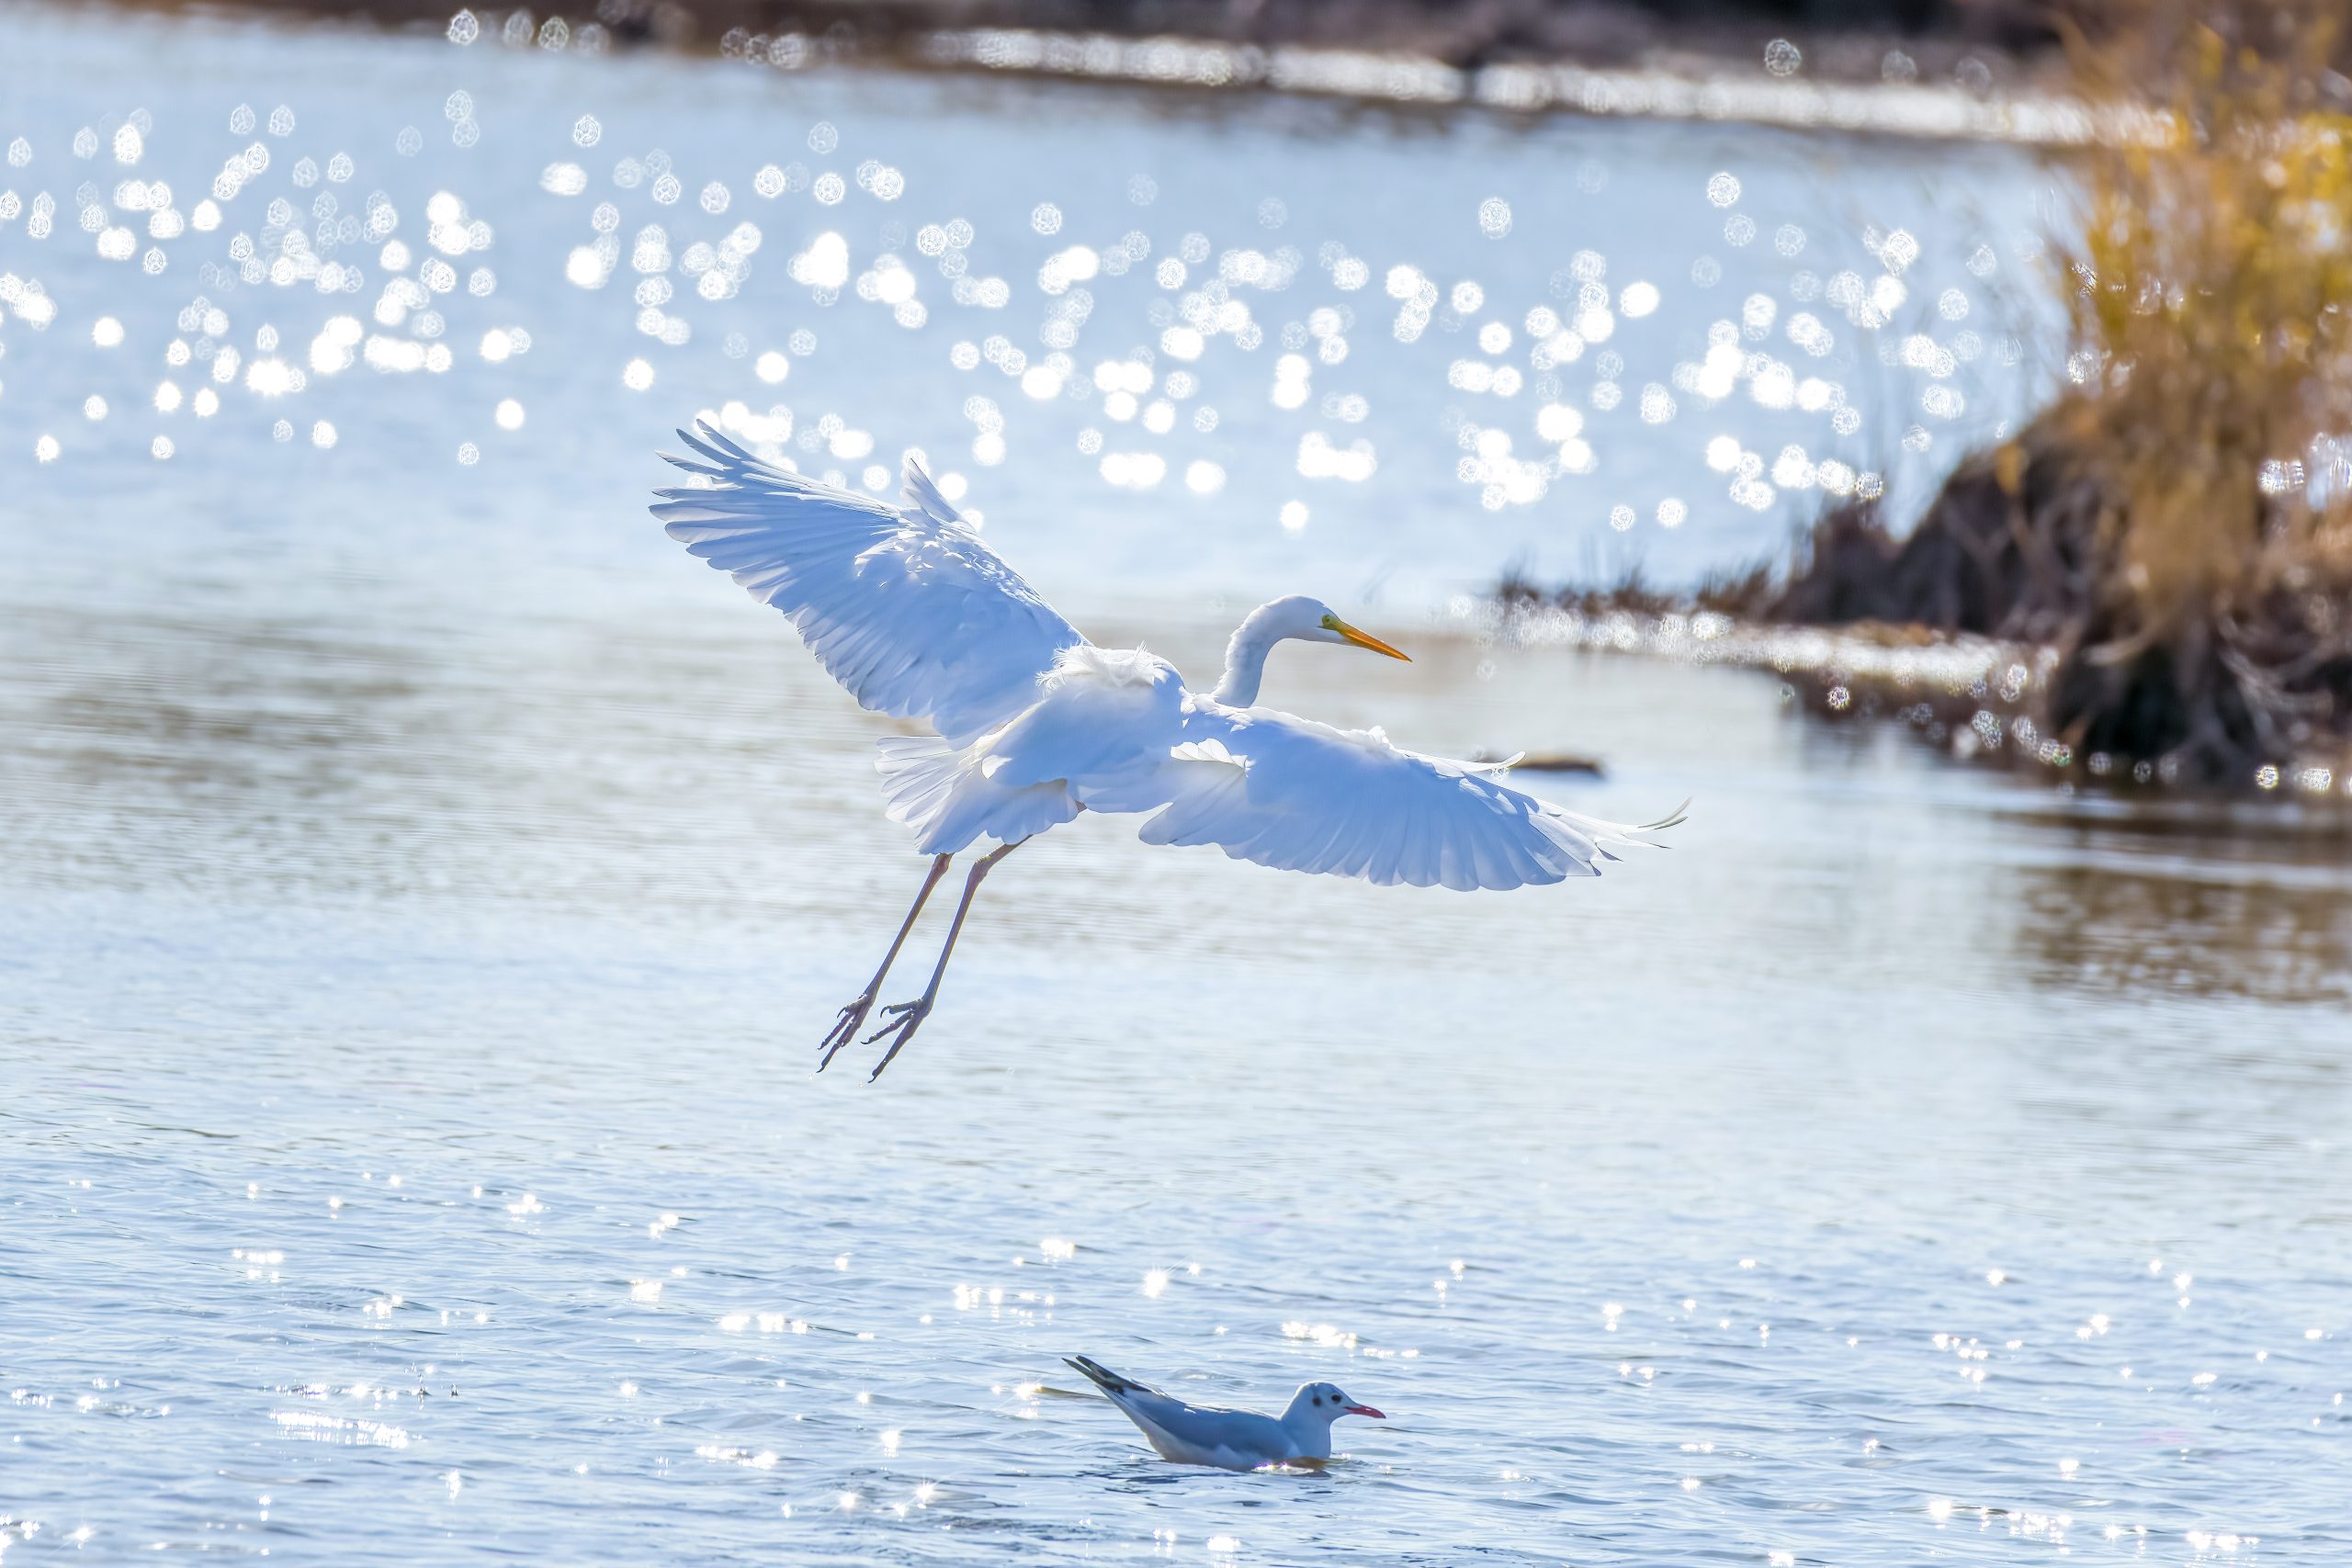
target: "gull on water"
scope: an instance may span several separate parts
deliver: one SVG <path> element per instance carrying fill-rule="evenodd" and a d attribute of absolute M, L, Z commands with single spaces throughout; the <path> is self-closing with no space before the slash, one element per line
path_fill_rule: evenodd
<path fill-rule="evenodd" d="M 1301 1385 L 1280 1417 L 1250 1411 L 1193 1405 L 1113 1371 L 1087 1357 L 1065 1358 L 1066 1363 L 1086 1377 L 1142 1431 L 1152 1447 L 1163 1459 L 1243 1472 L 1279 1465 L 1318 1464 L 1331 1458 L 1331 1424 L 1349 1414 L 1385 1421 L 1380 1410 L 1353 1401 L 1333 1383 L 1319 1382 Z"/>
<path fill-rule="evenodd" d="M 1680 811 L 1640 828 L 1597 820 L 1508 787 L 1496 777 L 1510 766 L 1452 761 L 1399 749 L 1378 728 L 1347 731 L 1257 705 L 1267 656 L 1283 639 L 1348 645 L 1403 660 L 1408 656 L 1306 595 L 1279 597 L 1250 614 L 1231 638 L 1220 681 L 1208 692 L 1192 692 L 1173 665 L 1147 652 L 1094 646 L 1002 561 L 911 459 L 899 504 L 824 485 L 753 455 L 707 423 L 682 436 L 694 455 L 669 457 L 693 482 L 662 491 L 651 510 L 672 536 L 787 617 L 823 666 L 868 710 L 929 723 L 933 736 L 883 738 L 878 764 L 890 818 L 911 829 L 932 865 L 874 980 L 842 1009 L 820 1046 L 820 1069 L 857 1035 L 920 912 L 956 855 L 985 839 L 997 844 L 973 863 L 939 959 L 922 995 L 885 1009 L 878 1077 L 927 1017 L 982 878 L 1017 845 L 1086 811 L 1145 815 L 1138 836 L 1157 845 L 1207 845 L 1272 868 L 1464 890 L 1510 888 L 1595 874 L 1611 850 L 1680 821 Z"/>

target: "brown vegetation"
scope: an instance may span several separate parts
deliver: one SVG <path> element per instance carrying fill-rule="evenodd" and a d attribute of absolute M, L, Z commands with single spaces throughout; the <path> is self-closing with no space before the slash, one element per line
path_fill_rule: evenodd
<path fill-rule="evenodd" d="M 2045 725 L 2082 752 L 2171 761 L 2185 775 L 2210 782 L 2252 781 L 2259 769 L 2352 741 L 2352 477 L 2333 457 L 2352 428 L 2352 143 L 2351 89 L 2326 66 L 2343 45 L 2339 8 L 2312 0 L 2248 0 L 2218 8 L 2154 0 L 2127 48 L 2075 47 L 2086 85 L 2112 96 L 2152 79 L 2171 82 L 2165 141 L 2086 153 L 2080 236 L 2062 246 L 2078 384 L 2024 434 L 1960 468 L 1923 527 L 1881 557 L 1876 604 L 1836 605 L 1834 583 L 1860 581 L 1843 557 L 1865 546 L 1867 520 L 1832 523 L 1809 576 L 1791 584 L 1784 613 L 1852 611 L 2057 648 Z"/>
<path fill-rule="evenodd" d="M 2132 27 L 2070 46 L 2084 87 L 2114 99 L 2163 83 L 2168 118 L 2160 139 L 2082 154 L 2079 225 L 2056 245 L 2071 323 L 2070 386 L 2020 436 L 1963 462 L 1914 532 L 1893 539 L 1869 502 L 1842 503 L 1820 520 L 1789 576 L 1715 586 L 1697 601 L 1762 622 L 1814 626 L 1894 622 L 2051 651 L 2055 660 L 2032 699 L 2038 732 L 2067 755 L 2154 764 L 2168 776 L 2245 786 L 2305 762 L 2340 769 L 2352 747 L 2352 85 L 2327 66 L 2346 46 L 2340 8 L 2318 0 L 2243 0 L 2219 6 L 2142 0 Z"/>

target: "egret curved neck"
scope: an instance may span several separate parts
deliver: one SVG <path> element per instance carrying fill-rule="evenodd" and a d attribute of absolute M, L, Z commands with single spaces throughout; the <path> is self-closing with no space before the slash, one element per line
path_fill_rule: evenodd
<path fill-rule="evenodd" d="M 1273 645 L 1286 634 L 1278 629 L 1272 604 L 1252 612 L 1235 632 L 1228 645 L 1222 681 L 1211 694 L 1214 701 L 1229 706 L 1247 707 L 1256 705 L 1267 658 Z"/>

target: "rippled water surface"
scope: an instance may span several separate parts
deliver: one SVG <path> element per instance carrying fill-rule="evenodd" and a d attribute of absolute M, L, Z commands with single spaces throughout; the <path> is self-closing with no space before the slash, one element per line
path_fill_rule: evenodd
<path fill-rule="evenodd" d="M 1803 259 L 1758 257 L 1780 221 L 1877 274 L 1850 207 L 1908 206 L 1928 249 L 1967 281 L 1973 203 L 2034 201 L 2009 155 L 1555 121 L 1536 129 L 34 13 L 11 17 L 0 135 L 33 144 L 9 186 L 58 219 L 0 229 L 0 269 L 42 283 L 56 317 L 0 327 L 0 1551 L 119 1562 L 153 1547 L 331 1562 L 2338 1562 L 2352 1555 L 2352 873 L 2324 816 L 2136 815 L 1785 712 L 1770 679 L 1480 644 L 1445 593 L 1534 547 L 1570 558 L 1612 485 L 1661 551 L 1721 559 L 1770 536 L 1700 454 L 1724 430 L 1770 460 L 1809 414 L 1727 396 L 1645 426 L 1629 405 Z M 1618 817 L 1696 797 L 1669 851 L 1592 884 L 1469 897 L 1283 876 L 1086 818 L 997 873 L 940 1011 L 888 1077 L 810 1076 L 814 1043 L 888 937 L 923 864 L 881 817 L 859 714 L 762 611 L 664 542 L 639 509 L 663 423 L 760 389 L 773 348 L 802 463 L 862 476 L 839 431 L 925 444 L 968 481 L 994 538 L 1100 640 L 1146 638 L 1199 676 L 1261 592 L 1301 588 L 1361 605 L 1419 656 L 1409 667 L 1317 647 L 1276 655 L 1267 698 L 1435 751 L 1589 751 L 1606 778 L 1520 775 L 1549 795 Z M 1041 362 L 1045 258 L 1143 228 L 1159 248 L 1197 227 L 1218 249 L 1332 240 L 1374 280 L 1239 292 L 1266 338 L 1192 363 L 1222 423 L 1159 446 L 1100 391 L 1041 400 L 952 345 L 1001 328 Z M 1580 246 L 1665 295 L 1645 344 L 1626 321 L 1627 407 L 1598 409 L 1589 344 L 1559 397 L 1581 410 L 1601 467 L 1506 506 L 1457 473 L 1460 347 L 1399 342 L 1385 269 L 1408 262 L 1450 287 L 1474 267 L 1517 327 Z M 496 225 L 493 289 L 458 283 L 438 339 L 374 318 L 385 282 L 206 285 L 246 206 L 392 191 L 409 241 L 436 188 Z M 602 290 L 564 279 L 616 161 L 657 145 L 772 230 L 739 294 L 706 300 L 680 277 L 688 342 L 639 333 L 628 254 Z M 1388 1413 L 1324 1473 L 1235 1476 L 1166 1465 L 1059 1363 L 1076 1351 L 1202 1400 L 1277 1404 L 1310 1377 Z M 881 224 L 971 220 L 1014 302 L 958 306 L 934 267 L 920 329 L 853 288 L 830 307 L 786 273 L 828 224 L 879 254 Z M 115 225 L 122 179 L 168 178 L 187 208 L 249 142 L 270 172 L 158 275 L 94 251 Z M 310 345 L 338 312 L 455 345 L 448 371 L 314 368 Z M 1359 341 L 1296 410 L 1269 400 L 1282 330 L 1350 298 Z M 1151 347 L 1167 395 L 1148 285 L 1093 284 L 1080 374 Z M 846 177 L 870 156 L 908 182 L 820 208 L 751 196 L 770 158 Z M 1160 485 L 1114 489 L 1080 429 L 1119 430 L 1111 451 L 1165 451 Z M 1711 175 L 1734 167 L 1773 221 L 1727 250 Z M 1377 451 L 1376 478 L 1298 471 L 1302 429 Z M 349 146 L 360 171 L 297 187 L 288 166 Z M 275 352 L 300 392 L 213 378 Z M 153 120 L 141 163 L 111 163 L 134 110 Z M 548 161 L 580 158 L 595 184 L 541 191 Z M 86 231 L 74 189 L 103 183 L 110 216 Z M 486 361 L 481 340 L 525 327 L 528 352 Z M 1655 521 L 1660 491 L 1688 483 L 1691 517 Z M 1480 232 L 1480 198 L 1503 193 L 1507 240 Z"/>
<path fill-rule="evenodd" d="M 718 60 L 570 54 L 17 7 L 0 25 L 11 50 L 0 175 L 0 476 L 74 514 L 203 511 L 301 515 L 428 513 L 402 528 L 470 527 L 475 549 L 611 550 L 615 490 L 641 491 L 655 437 L 699 411 L 817 472 L 883 489 L 911 447 L 982 511 L 1013 525 L 1046 587 L 1295 587 L 1412 605 L 1488 581 L 1510 559 L 1555 572 L 1634 561 L 1683 578 L 1762 555 L 1825 494 L 1886 482 L 1905 497 L 2026 404 L 2043 376 L 2041 241 L 2056 199 L 2025 152 L 1692 125 L 1408 112 L 1295 99 L 1205 98 L 1079 85 L 845 72 L 797 74 Z M 348 528 L 296 541 L 302 565 L 356 547 Z"/>

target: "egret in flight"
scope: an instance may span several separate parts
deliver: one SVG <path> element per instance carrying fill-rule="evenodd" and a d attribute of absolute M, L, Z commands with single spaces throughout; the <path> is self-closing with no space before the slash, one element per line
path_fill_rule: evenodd
<path fill-rule="evenodd" d="M 1333 1383 L 1319 1382 L 1301 1385 L 1280 1418 L 1245 1410 L 1194 1405 L 1113 1371 L 1087 1357 L 1065 1358 L 1065 1362 L 1086 1377 L 1142 1431 L 1153 1449 L 1166 1460 L 1244 1472 L 1279 1465 L 1320 1464 L 1331 1457 L 1331 1427 L 1340 1417 L 1350 1415 L 1385 1421 L 1378 1409 L 1353 1401 Z"/>
<path fill-rule="evenodd" d="M 871 1077 L 878 1077 L 933 1010 L 946 966 L 983 879 L 1013 848 L 1084 811 L 1147 814 L 1139 837 L 1152 845 L 1217 845 L 1229 856 L 1280 869 L 1460 889 L 1503 889 L 1594 874 L 1610 850 L 1681 821 L 1680 812 L 1639 828 L 1595 820 L 1507 787 L 1496 777 L 1510 765 L 1448 761 L 1396 748 L 1380 729 L 1347 731 L 1256 705 L 1269 651 L 1283 639 L 1346 645 L 1403 660 L 1408 656 L 1305 595 L 1280 597 L 1250 613 L 1231 638 L 1218 683 L 1194 693 L 1170 663 L 1147 652 L 1094 646 L 999 558 L 913 461 L 906 464 L 900 505 L 823 485 L 754 457 L 707 423 L 684 438 L 694 456 L 668 456 L 694 482 L 661 491 L 652 511 L 673 537 L 788 618 L 825 669 L 868 710 L 928 723 L 934 735 L 882 739 L 878 761 L 889 818 L 911 829 L 932 865 L 874 980 L 843 1009 L 820 1046 L 820 1070 L 859 1033 L 922 908 L 957 855 L 984 839 L 996 844 L 974 862 L 930 983 L 915 999 L 888 1006 L 866 1043 L 890 1039 Z"/>

